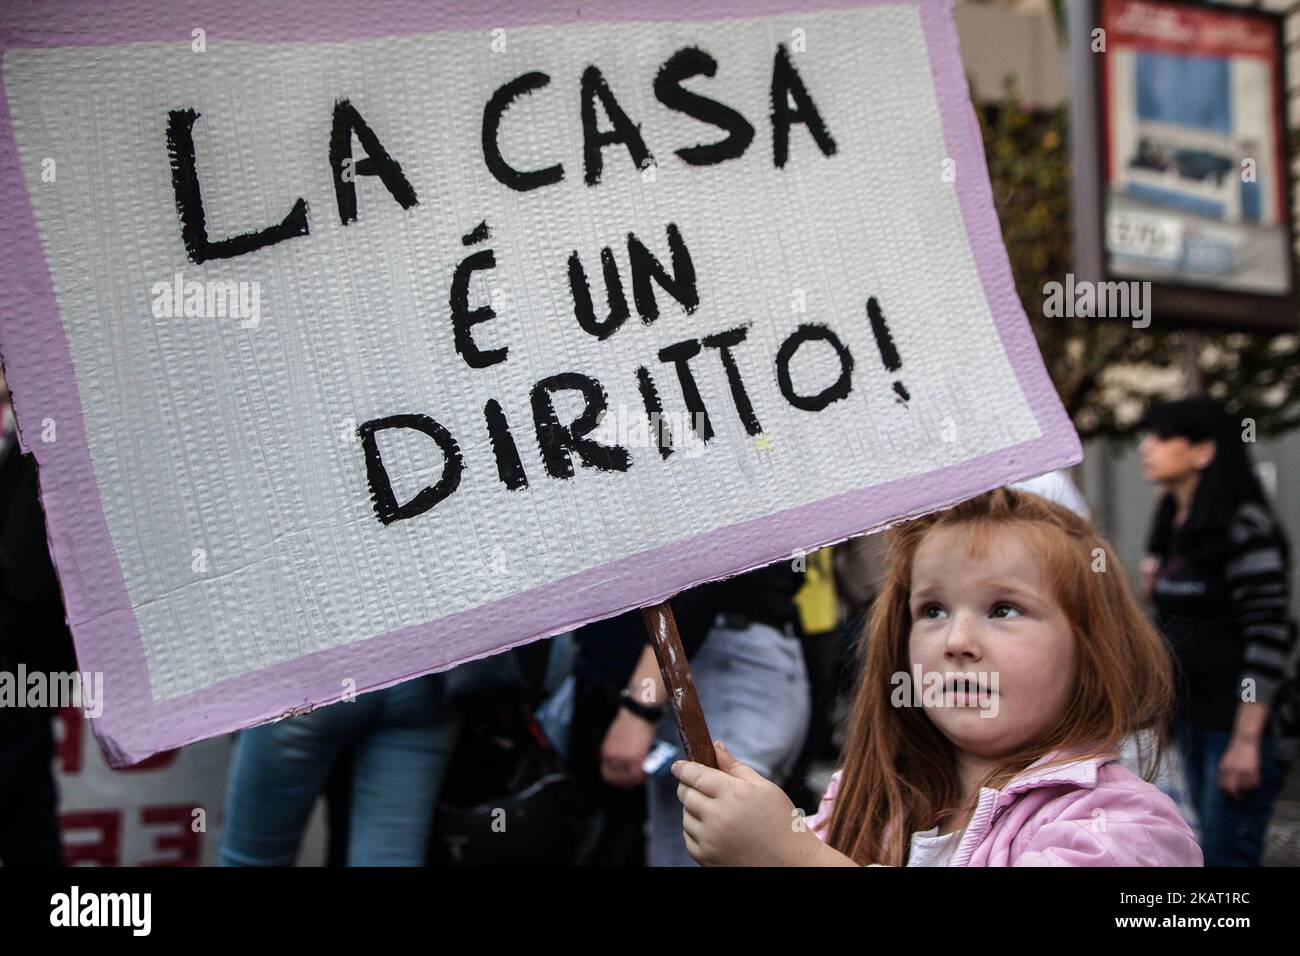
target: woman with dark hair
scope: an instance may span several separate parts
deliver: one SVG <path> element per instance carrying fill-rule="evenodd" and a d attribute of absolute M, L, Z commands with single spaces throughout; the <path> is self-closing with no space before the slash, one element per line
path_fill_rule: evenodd
<path fill-rule="evenodd" d="M 1254 471 L 1240 426 L 1212 399 L 1195 397 L 1154 405 L 1143 420 L 1142 460 L 1147 479 L 1162 486 L 1143 568 L 1144 586 L 1178 663 L 1178 704 L 1176 731 L 1192 803 L 1199 818 L 1206 866 L 1259 866 L 1265 835 L 1295 747 L 1295 626 L 1290 613 L 1290 557 L 1288 543 Z"/>

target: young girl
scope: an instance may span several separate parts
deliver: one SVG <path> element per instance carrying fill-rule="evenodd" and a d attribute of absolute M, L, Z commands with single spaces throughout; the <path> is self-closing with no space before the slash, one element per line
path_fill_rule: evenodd
<path fill-rule="evenodd" d="M 1172 699 L 1172 663 L 1164 642 L 1144 617 L 1108 544 L 1071 511 L 1031 494 L 1000 488 L 948 510 L 904 524 L 892 537 L 890 573 L 864 634 L 866 655 L 845 749 L 845 765 L 833 778 L 816 816 L 805 822 L 781 790 L 733 758 L 718 742 L 719 771 L 685 760 L 674 764 L 688 850 L 697 862 L 714 865 L 1201 866 L 1202 853 L 1171 799 L 1115 761 L 1125 737 L 1150 729 L 1158 743 L 1148 776 L 1166 743 Z"/>

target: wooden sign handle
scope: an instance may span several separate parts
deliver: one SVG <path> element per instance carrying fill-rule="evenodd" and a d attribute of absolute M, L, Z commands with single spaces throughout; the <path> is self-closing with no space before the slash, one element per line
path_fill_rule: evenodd
<path fill-rule="evenodd" d="M 667 692 L 672 711 L 687 759 L 717 769 L 715 750 L 693 681 L 689 665 L 670 605 L 665 602 L 642 609 L 645 626 L 651 639 Z"/>

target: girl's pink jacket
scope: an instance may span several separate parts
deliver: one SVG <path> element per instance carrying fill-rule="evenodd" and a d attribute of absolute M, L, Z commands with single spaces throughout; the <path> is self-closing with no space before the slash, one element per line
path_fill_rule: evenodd
<path fill-rule="evenodd" d="M 975 811 L 952 858 L 951 866 L 1203 866 L 1203 855 L 1190 828 L 1169 796 L 1117 762 L 1117 757 L 1085 758 L 1047 768 L 1042 767 L 1057 755 L 1049 754 L 1027 768 L 1001 790 L 982 788 Z M 835 773 L 816 814 L 806 822 L 822 840 L 839 784 L 839 772 Z"/>

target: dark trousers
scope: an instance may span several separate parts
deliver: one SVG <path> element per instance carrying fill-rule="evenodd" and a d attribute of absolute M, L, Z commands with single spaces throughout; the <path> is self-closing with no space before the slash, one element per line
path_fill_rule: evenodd
<path fill-rule="evenodd" d="M 1231 731 L 1206 729 L 1181 721 L 1175 728 L 1191 800 L 1198 817 L 1205 866 L 1257 867 L 1262 863 L 1266 835 L 1277 799 L 1285 781 L 1286 769 L 1277 759 L 1275 737 L 1267 732 L 1261 742 L 1261 784 L 1239 801 L 1231 797 L 1218 787 L 1219 765 L 1231 738 Z"/>
<path fill-rule="evenodd" d="M 589 809 L 600 816 L 600 834 L 581 863 L 586 866 L 603 867 L 637 867 L 645 865 L 646 843 L 645 839 L 646 797 L 644 785 L 626 791 L 605 783 L 600 775 L 600 747 L 618 710 L 617 689 L 580 669 L 576 675 L 573 718 L 570 729 L 569 766 L 582 791 Z"/>
<path fill-rule="evenodd" d="M 37 866 L 63 866 L 63 853 L 57 815 L 57 792 L 53 771 L 53 732 L 50 712 L 41 710 L 7 717 L 5 731 L 0 737 L 0 862 L 6 867 Z"/>

